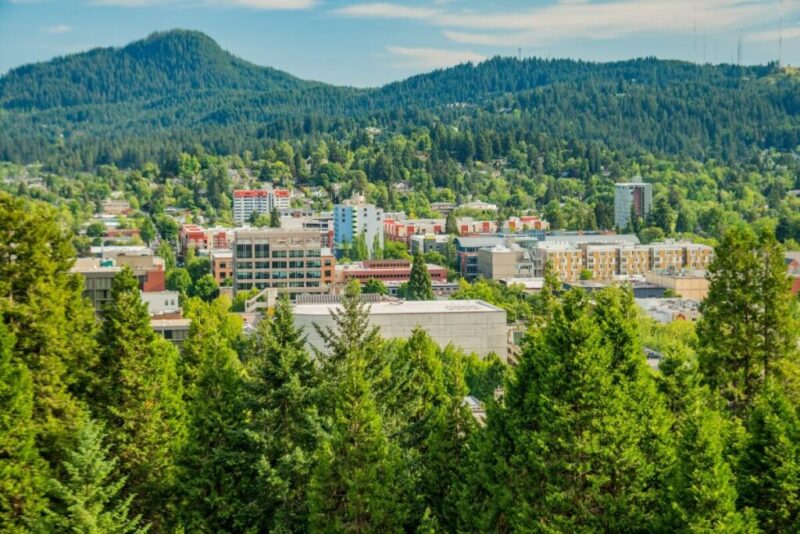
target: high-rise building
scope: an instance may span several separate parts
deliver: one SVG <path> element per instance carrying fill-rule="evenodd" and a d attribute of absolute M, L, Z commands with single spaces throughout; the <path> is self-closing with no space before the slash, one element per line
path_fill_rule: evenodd
<path fill-rule="evenodd" d="M 632 212 L 635 212 L 638 217 L 645 218 L 650 211 L 652 203 L 652 185 L 641 182 L 633 182 L 631 183 L 621 183 L 615 184 L 615 224 L 618 228 L 623 229 L 627 227 Z"/>
<path fill-rule="evenodd" d="M 354 199 L 334 206 L 334 250 L 337 256 L 340 256 L 346 243 L 352 243 L 356 236 L 364 235 L 368 250 L 372 249 L 376 236 L 381 247 L 383 246 L 383 210 L 371 204 L 366 203 L 363 197 L 354 197 Z"/>
<path fill-rule="evenodd" d="M 248 221 L 253 213 L 260 215 L 264 215 L 269 214 L 270 210 L 269 201 L 270 192 L 267 190 L 233 190 L 233 215 L 235 223 L 242 224 Z"/>
<path fill-rule="evenodd" d="M 268 215 L 274 207 L 279 210 L 286 210 L 290 209 L 290 202 L 291 194 L 288 189 L 262 189 L 258 190 L 233 190 L 233 211 L 234 221 L 238 224 L 242 224 L 248 221 L 253 213 L 260 215 Z"/>
<path fill-rule="evenodd" d="M 233 265 L 234 291 L 246 291 L 253 288 L 276 288 L 281 292 L 286 292 L 292 295 L 307 293 L 328 293 L 333 278 L 335 262 L 329 250 L 321 247 L 319 232 L 303 230 L 286 230 L 272 228 L 266 229 L 238 230 L 235 235 Z"/>

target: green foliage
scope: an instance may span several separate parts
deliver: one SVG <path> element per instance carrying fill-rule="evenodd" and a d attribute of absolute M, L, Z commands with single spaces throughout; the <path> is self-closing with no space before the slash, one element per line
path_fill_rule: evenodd
<path fill-rule="evenodd" d="M 103 323 L 100 337 L 102 349 L 100 372 L 100 387 L 96 395 L 96 405 L 108 425 L 111 450 L 119 458 L 120 466 L 128 475 L 128 489 L 139 496 L 134 503 L 134 509 L 151 524 L 160 525 L 169 515 L 170 503 L 164 499 L 176 476 L 176 454 L 183 448 L 185 437 L 183 391 L 177 368 L 178 354 L 173 345 L 155 334 L 151 327 L 146 305 L 141 302 L 136 281 L 130 269 L 125 268 L 113 278 L 111 300 L 103 311 Z"/>
<path fill-rule="evenodd" d="M 386 286 L 382 281 L 375 279 L 370 279 L 363 285 L 362 292 L 366 294 L 371 294 L 369 293 L 384 295 L 388 295 L 388 290 Z"/>
<path fill-rule="evenodd" d="M 192 307 L 190 335 L 184 343 L 184 370 L 187 386 L 185 397 L 187 434 L 186 445 L 180 453 L 178 484 L 182 498 L 179 524 L 188 531 L 233 531 L 244 528 L 246 505 L 249 500 L 248 492 L 253 490 L 246 482 L 250 466 L 246 436 L 245 377 L 235 346 L 240 332 L 233 329 L 224 306 L 202 303 Z"/>
<path fill-rule="evenodd" d="M 110 455 L 108 446 L 102 444 L 105 437 L 100 425 L 88 419 L 77 433 L 75 448 L 67 453 L 64 463 L 65 476 L 63 481 L 55 479 L 51 480 L 53 499 L 46 518 L 48 530 L 64 532 L 79 532 L 89 534 L 101 534 L 109 532 L 122 533 L 145 533 L 148 529 L 143 527 L 139 516 L 131 516 L 130 509 L 133 496 L 123 497 L 121 492 L 126 478 L 115 476 L 118 460 Z"/>
<path fill-rule="evenodd" d="M 524 292 L 522 286 L 516 285 L 506 286 L 491 280 L 479 279 L 471 284 L 463 280 L 459 280 L 459 289 L 450 298 L 458 300 L 480 299 L 504 309 L 507 314 L 507 321 L 511 323 L 521 320 L 530 320 L 534 314 L 529 297 Z"/>
<path fill-rule="evenodd" d="M 582 269 L 584 270 L 581 270 L 579 278 L 584 281 L 591 280 L 593 277 L 593 273 L 591 270 L 587 269 Z"/>
<path fill-rule="evenodd" d="M 182 268 L 174 268 L 166 275 L 166 286 L 168 290 L 179 292 L 182 296 L 188 296 L 193 286 L 191 277 L 186 269 Z"/>
<path fill-rule="evenodd" d="M 254 463 L 258 483 L 255 490 L 259 525 L 262 530 L 288 532 L 304 532 L 308 530 L 307 494 L 309 481 L 315 464 L 317 446 L 322 436 L 322 421 L 317 409 L 319 375 L 305 347 L 305 334 L 294 326 L 290 302 L 286 297 L 278 301 L 273 318 L 262 320 L 251 338 L 248 353 L 249 378 L 247 388 L 248 408 L 251 414 L 249 434 L 255 456 Z"/>
<path fill-rule="evenodd" d="M 384 244 L 383 255 L 385 259 L 402 259 L 411 260 L 412 258 L 407 247 L 404 243 L 396 241 L 387 241 Z"/>
<path fill-rule="evenodd" d="M 697 325 L 699 343 L 700 369 L 709 385 L 723 394 L 736 414 L 749 406 L 766 379 L 779 373 L 783 362 L 787 360 L 796 361 L 798 333 L 793 310 L 795 304 L 789 293 L 789 282 L 781 248 L 773 236 L 767 233 L 757 236 L 751 230 L 731 228 L 723 237 L 709 270 L 710 287 L 708 295 L 701 307 L 703 315 Z"/>
<path fill-rule="evenodd" d="M 14 338 L 0 320 L 0 523 L 6 531 L 14 533 L 27 531 L 38 522 L 44 503 L 44 480 L 46 465 L 39 456 L 35 442 L 36 434 L 33 422 L 34 392 L 31 378 L 27 369 L 13 354 Z"/>
<path fill-rule="evenodd" d="M 408 300 L 433 300 L 434 296 L 432 288 L 430 274 L 428 273 L 424 258 L 421 253 L 417 252 L 414 256 L 405 297 Z"/>

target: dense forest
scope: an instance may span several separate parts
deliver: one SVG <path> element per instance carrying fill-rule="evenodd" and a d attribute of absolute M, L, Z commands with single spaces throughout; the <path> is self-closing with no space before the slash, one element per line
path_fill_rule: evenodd
<path fill-rule="evenodd" d="M 374 89 L 355 89 L 305 81 L 273 69 L 256 66 L 232 56 L 203 34 L 185 31 L 161 32 L 119 49 L 98 49 L 12 70 L 0 79 L 0 159 L 22 163 L 42 162 L 54 169 L 91 170 L 101 163 L 136 168 L 150 161 L 159 163 L 198 146 L 215 155 L 243 154 L 245 150 L 256 152 L 271 140 L 313 140 L 325 135 L 338 141 L 362 134 L 365 128 L 379 128 L 385 135 L 406 134 L 419 127 L 434 129 L 442 124 L 474 136 L 489 129 L 530 144 L 541 135 L 567 142 L 594 143 L 632 155 L 646 151 L 661 155 L 743 161 L 760 149 L 793 150 L 800 144 L 800 83 L 795 73 L 772 65 L 751 67 L 703 65 L 648 59 L 603 63 L 558 60 L 495 58 L 477 65 L 467 64 L 422 75 Z"/>
<path fill-rule="evenodd" d="M 782 249 L 771 233 L 736 224 L 724 231 L 710 269 L 711 287 L 700 322 L 660 325 L 641 317 L 627 288 L 609 288 L 589 296 L 580 290 L 563 291 L 551 274 L 538 297 L 522 296 L 531 324 L 516 366 L 471 357 L 450 346 L 439 349 L 421 329 L 406 340 L 384 340 L 370 326 L 357 282 L 348 286 L 334 326 L 320 331 L 326 348 L 310 354 L 286 299 L 248 335 L 224 299 L 187 298 L 182 305 L 193 324 L 180 350 L 153 332 L 133 274 L 124 269 L 113 280 L 112 297 L 98 320 L 82 294 L 82 279 L 69 271 L 75 256 L 70 233 L 49 204 L 0 193 L 0 523 L 4 532 L 772 532 L 791 532 L 800 529 L 800 435 L 797 301 L 789 293 Z M 477 422 L 463 401 L 469 393 L 486 403 L 486 420 Z M 658 372 L 645 363 L 644 344 L 663 353 Z"/>

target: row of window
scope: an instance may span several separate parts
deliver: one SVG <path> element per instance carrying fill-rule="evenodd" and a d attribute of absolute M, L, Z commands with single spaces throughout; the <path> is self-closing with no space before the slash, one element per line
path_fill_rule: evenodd
<path fill-rule="evenodd" d="M 249 282 L 245 282 L 237 283 L 237 290 L 248 290 L 254 287 L 259 289 L 270 288 L 318 288 L 322 285 L 318 282 L 297 282 L 293 281 L 291 282 L 257 282 L 253 283 Z"/>
<path fill-rule="evenodd" d="M 292 271 L 250 272 L 246 271 L 237 273 L 237 280 L 268 279 L 318 279 L 322 277 L 321 271 Z"/>
<path fill-rule="evenodd" d="M 313 268 L 320 268 L 323 263 L 319 260 L 311 260 L 307 261 L 295 260 L 290 261 L 282 261 L 262 262 L 237 262 L 236 265 L 237 270 L 264 269 L 283 269 L 290 268 L 294 269 Z M 327 261 L 325 265 L 329 265 Z"/>

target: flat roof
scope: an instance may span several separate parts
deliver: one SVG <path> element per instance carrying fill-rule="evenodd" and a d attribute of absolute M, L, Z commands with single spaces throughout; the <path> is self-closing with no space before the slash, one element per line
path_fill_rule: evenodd
<path fill-rule="evenodd" d="M 446 300 L 412 301 L 395 301 L 370 303 L 370 315 L 422 314 L 464 313 L 487 312 L 497 312 L 506 313 L 502 309 L 481 300 Z M 328 316 L 331 310 L 340 308 L 339 304 L 327 303 L 329 304 L 294 304 L 294 315 L 319 316 Z"/>

